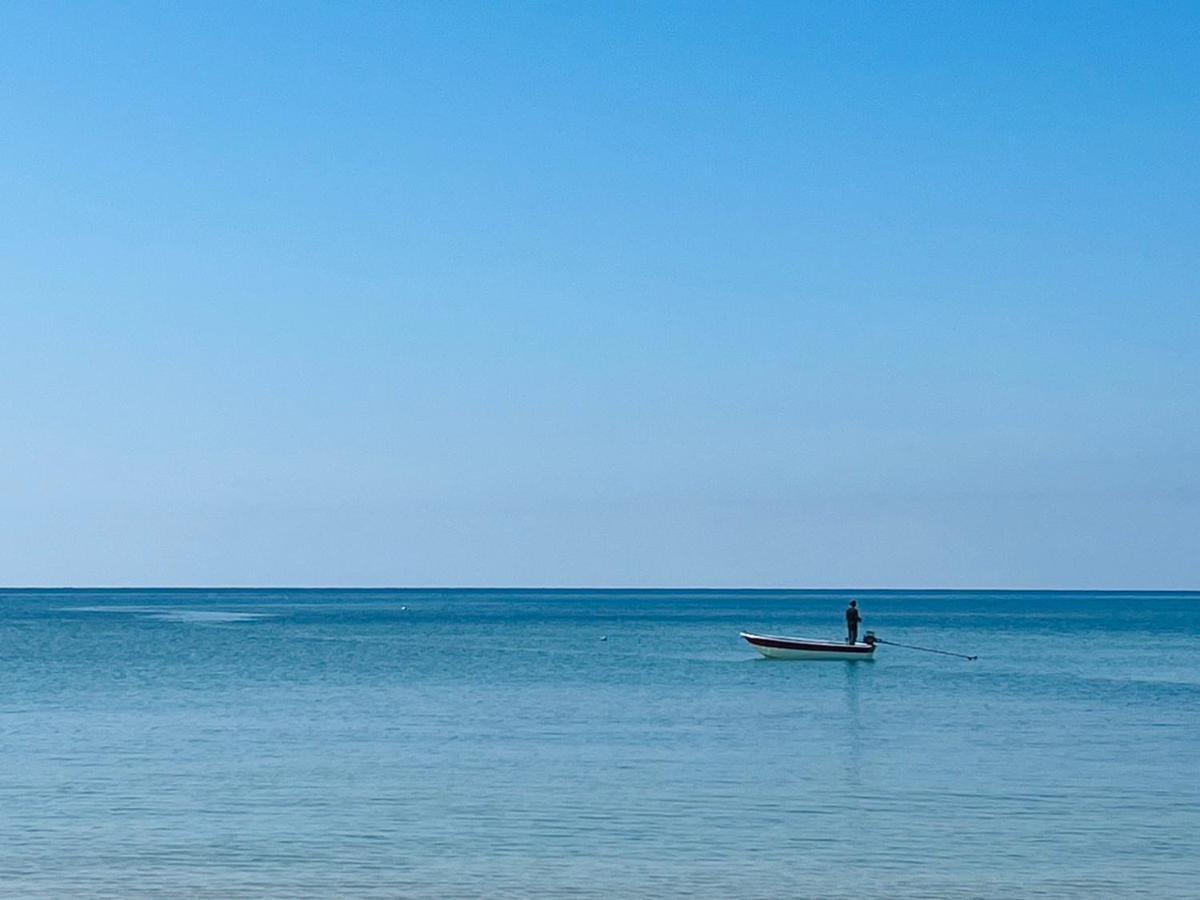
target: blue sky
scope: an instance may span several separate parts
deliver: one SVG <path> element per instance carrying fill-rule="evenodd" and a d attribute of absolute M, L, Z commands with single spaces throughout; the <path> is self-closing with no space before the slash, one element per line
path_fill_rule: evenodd
<path fill-rule="evenodd" d="M 31 585 L 462 585 L 1200 587 L 1200 305 L 1197 258 L 1200 137 L 1200 9 L 1193 4 L 777 4 L 767 3 L 8 4 L 0 14 L 0 403 L 0 583 Z"/>

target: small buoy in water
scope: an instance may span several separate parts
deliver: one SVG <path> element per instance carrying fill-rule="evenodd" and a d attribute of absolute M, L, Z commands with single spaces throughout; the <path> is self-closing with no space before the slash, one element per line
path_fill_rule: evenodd
<path fill-rule="evenodd" d="M 405 606 L 401 606 L 400 609 L 402 611 L 407 611 L 409 607 Z"/>
<path fill-rule="evenodd" d="M 601 641 L 607 641 L 608 639 L 607 635 L 605 635 L 600 638 Z"/>

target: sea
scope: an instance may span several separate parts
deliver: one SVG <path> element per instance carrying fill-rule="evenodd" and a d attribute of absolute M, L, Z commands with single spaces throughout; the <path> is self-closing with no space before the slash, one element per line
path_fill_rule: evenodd
<path fill-rule="evenodd" d="M 1200 898 L 1200 594 L 941 591 L 505 590 L 192 590 L 0 590 L 0 896 L 8 898 L 1052 898 Z M 858 598 L 867 628 L 886 640 L 977 656 L 975 661 L 885 645 L 871 661 L 770 661 L 739 639 L 740 630 L 838 640 L 849 598 Z"/>

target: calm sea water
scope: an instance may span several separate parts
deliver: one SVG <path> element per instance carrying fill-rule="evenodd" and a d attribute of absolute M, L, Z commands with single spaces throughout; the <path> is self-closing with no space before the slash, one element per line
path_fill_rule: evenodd
<path fill-rule="evenodd" d="M 859 592 L 867 626 L 885 638 L 981 655 L 974 663 L 884 646 L 874 662 L 771 662 L 738 640 L 739 629 L 837 638 L 847 592 L 684 592 L 330 591 L 0 591 L 0 895 L 7 897 L 530 897 L 1200 897 L 1200 594 L 981 593 Z"/>

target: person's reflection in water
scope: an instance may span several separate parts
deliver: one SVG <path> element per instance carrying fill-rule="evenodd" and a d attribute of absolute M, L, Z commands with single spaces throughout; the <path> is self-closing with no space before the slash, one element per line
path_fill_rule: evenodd
<path fill-rule="evenodd" d="M 842 756 L 845 761 L 845 785 L 848 792 L 859 792 L 862 787 L 861 767 L 863 738 L 860 718 L 859 695 L 862 663 L 855 661 L 849 661 L 842 664 L 845 670 L 845 694 L 843 707 L 846 712 L 845 751 Z"/>

